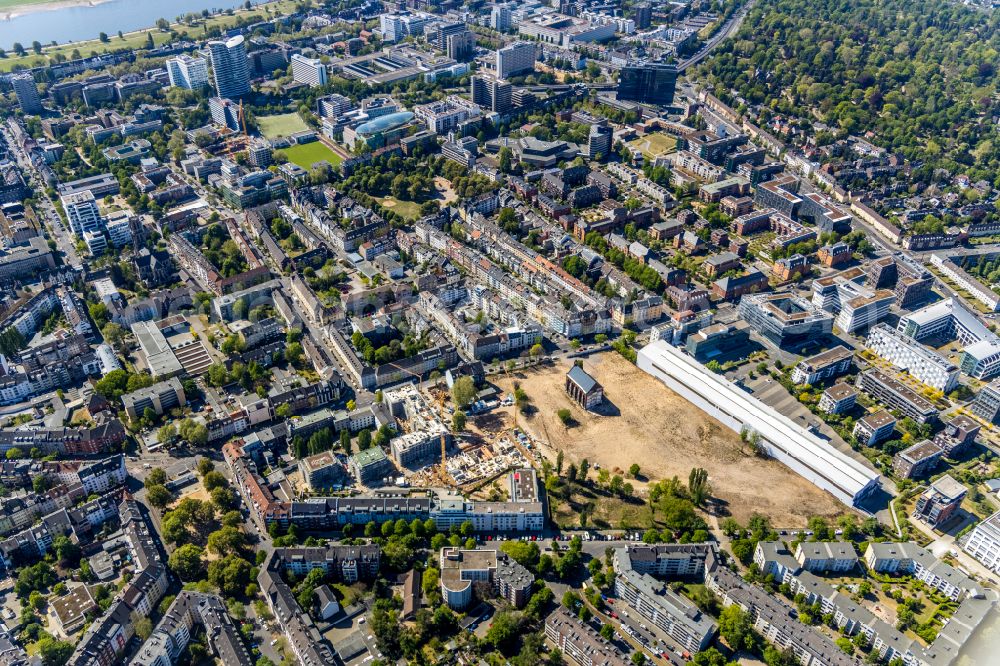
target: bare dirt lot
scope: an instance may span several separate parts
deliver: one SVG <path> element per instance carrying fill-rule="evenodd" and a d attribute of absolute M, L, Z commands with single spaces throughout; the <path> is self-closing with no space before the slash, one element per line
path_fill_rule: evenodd
<path fill-rule="evenodd" d="M 735 434 L 614 352 L 588 357 L 583 366 L 603 385 L 606 399 L 599 413 L 589 413 L 570 399 L 564 390 L 565 374 L 571 365 L 567 362 L 505 377 L 497 376 L 497 384 L 510 393 L 516 380 L 526 392 L 535 410 L 530 416 L 517 415 L 517 425 L 542 443 L 545 454 L 554 461 L 557 450 L 565 451 L 566 462 L 578 462 L 585 458 L 610 470 L 627 470 L 633 462 L 641 466 L 640 476 L 655 481 L 676 475 L 685 483 L 692 467 L 702 467 L 708 470 L 713 493 L 736 519 L 744 523 L 754 511 L 769 516 L 777 527 L 803 527 L 810 516 L 836 517 L 847 510 L 831 495 L 820 490 L 779 463 L 754 457 Z M 567 429 L 555 413 L 564 408 L 570 409 L 577 424 Z M 644 492 L 643 484 L 637 482 L 637 491 Z"/>

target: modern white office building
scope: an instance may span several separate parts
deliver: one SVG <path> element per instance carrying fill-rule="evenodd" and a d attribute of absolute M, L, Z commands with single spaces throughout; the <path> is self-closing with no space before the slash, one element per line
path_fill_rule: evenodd
<path fill-rule="evenodd" d="M 954 298 L 949 298 L 937 302 L 900 318 L 896 329 L 901 333 L 919 342 L 929 337 L 954 338 L 965 345 L 988 338 L 993 335 L 984 323 L 974 314 Z"/>
<path fill-rule="evenodd" d="M 978 524 L 973 530 L 969 537 L 964 549 L 986 567 L 1000 575 L 1000 511 Z"/>
<path fill-rule="evenodd" d="M 670 388 L 734 431 L 759 437 L 759 444 L 768 454 L 820 488 L 828 491 L 845 504 L 856 505 L 879 488 L 879 474 L 874 469 L 850 456 L 751 395 L 725 378 L 708 370 L 693 358 L 662 340 L 645 345 L 638 353 L 637 364 L 639 368 L 659 379 Z"/>
<path fill-rule="evenodd" d="M 61 202 L 73 232 L 82 238 L 84 232 L 100 232 L 102 225 L 101 215 L 92 191 L 83 191 L 77 193 L 61 196 Z"/>
<path fill-rule="evenodd" d="M 903 335 L 886 324 L 880 324 L 872 328 L 867 339 L 867 345 L 875 354 L 889 362 L 898 369 L 906 371 L 913 377 L 924 384 L 940 391 L 948 392 L 954 389 L 958 382 L 959 369 L 944 357 L 919 343 Z"/>
<path fill-rule="evenodd" d="M 1000 373 L 1000 337 L 993 333 L 981 319 L 954 298 L 949 298 L 930 305 L 900 319 L 897 328 L 900 333 L 916 341 L 921 341 L 932 337 L 944 339 L 953 338 L 959 341 L 963 346 L 959 367 L 962 372 L 977 379 L 989 379 Z"/>
<path fill-rule="evenodd" d="M 974 378 L 987 380 L 1000 373 L 1000 338 L 992 337 L 967 345 L 962 351 L 960 362 L 961 371 Z"/>
<path fill-rule="evenodd" d="M 538 50 L 536 44 L 529 42 L 517 42 L 496 51 L 496 75 L 500 80 L 516 74 L 529 73 L 534 70 L 534 65 L 538 55 Z"/>
<path fill-rule="evenodd" d="M 837 315 L 835 326 L 842 331 L 849 333 L 872 326 L 887 316 L 891 305 L 895 302 L 895 296 L 892 291 L 884 289 L 874 289 L 864 284 L 866 273 L 858 266 L 834 275 L 814 280 L 812 286 L 812 301 L 814 305 Z"/>
<path fill-rule="evenodd" d="M 327 70 L 325 65 L 321 60 L 313 58 L 309 58 L 300 54 L 293 54 L 290 59 L 292 68 L 293 81 L 304 83 L 312 87 L 325 85 L 327 82 Z"/>
<path fill-rule="evenodd" d="M 209 83 L 208 61 L 204 58 L 184 54 L 179 56 L 167 59 L 166 66 L 171 86 L 195 90 L 200 90 Z"/>
<path fill-rule="evenodd" d="M 250 72 L 244 37 L 239 35 L 226 40 L 213 40 L 208 42 L 206 48 L 211 60 L 215 87 L 218 96 L 224 98 L 239 98 L 250 92 Z"/>

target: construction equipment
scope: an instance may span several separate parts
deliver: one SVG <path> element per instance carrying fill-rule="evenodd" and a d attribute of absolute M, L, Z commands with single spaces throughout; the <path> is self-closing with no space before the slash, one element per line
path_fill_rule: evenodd
<path fill-rule="evenodd" d="M 440 478 L 451 485 L 457 485 L 448 473 L 446 464 L 447 456 L 446 450 L 447 446 L 446 438 L 444 434 L 441 435 L 441 463 L 439 473 Z M 421 375 L 391 362 L 385 364 L 402 371 L 416 378 L 418 386 L 422 379 Z M 443 397 L 439 400 L 439 405 L 443 405 Z"/>
<path fill-rule="evenodd" d="M 243 104 L 243 100 L 240 99 L 238 110 L 238 120 L 242 129 L 244 137 L 249 138 L 246 126 L 245 116 Z"/>

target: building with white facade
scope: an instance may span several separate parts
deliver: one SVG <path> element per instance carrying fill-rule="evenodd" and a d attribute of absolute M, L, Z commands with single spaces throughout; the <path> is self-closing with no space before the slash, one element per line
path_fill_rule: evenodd
<path fill-rule="evenodd" d="M 499 550 L 465 550 L 446 546 L 440 553 L 440 586 L 443 599 L 451 609 L 460 610 L 466 608 L 472 602 L 475 583 L 480 582 L 488 585 L 500 596 L 517 608 L 523 607 L 529 598 L 534 581 L 534 577 L 529 571 Z"/>
<path fill-rule="evenodd" d="M 904 574 L 913 576 L 956 602 L 966 593 L 977 594 L 979 589 L 978 584 L 968 576 L 934 556 L 930 551 L 913 542 L 871 542 L 864 553 L 864 560 L 869 569 L 877 573 L 896 575 Z"/>
<path fill-rule="evenodd" d="M 17 99 L 23 113 L 30 115 L 36 115 L 41 114 L 44 110 L 35 80 L 33 76 L 30 72 L 24 72 L 11 76 L 11 82 Z"/>
<path fill-rule="evenodd" d="M 179 56 L 167 59 L 165 64 L 171 86 L 194 90 L 200 90 L 209 83 L 208 61 L 204 58 L 184 54 Z"/>
<path fill-rule="evenodd" d="M 394 43 L 408 36 L 420 36 L 424 34 L 424 29 L 435 17 L 423 14 L 413 14 L 405 12 L 397 14 L 381 14 L 380 19 L 380 28 L 383 42 Z"/>
<path fill-rule="evenodd" d="M 61 196 L 61 202 L 73 232 L 78 236 L 83 237 L 84 232 L 99 232 L 104 225 L 93 193 L 89 191 L 83 191 L 77 193 Z"/>
<path fill-rule="evenodd" d="M 969 536 L 963 549 L 989 569 L 1000 574 L 1000 512 L 997 512 L 981 522 L 975 527 Z"/>
<path fill-rule="evenodd" d="M 215 87 L 218 96 L 224 98 L 239 98 L 250 92 L 250 71 L 244 37 L 239 35 L 224 41 L 218 40 L 209 41 L 206 48 L 211 60 Z"/>
<path fill-rule="evenodd" d="M 814 305 L 837 315 L 835 322 L 836 327 L 844 332 L 851 333 L 873 325 L 889 314 L 889 308 L 895 301 L 895 296 L 892 291 L 884 289 L 874 289 L 864 284 L 867 273 L 859 267 L 854 267 L 833 275 L 815 280 L 812 284 L 812 300 Z"/>
<path fill-rule="evenodd" d="M 415 117 L 425 122 L 428 130 L 440 134 L 446 134 L 457 127 L 465 121 L 480 115 L 479 107 L 474 104 L 456 96 L 451 96 L 446 99 L 422 105 L 417 105 L 412 109 Z"/>
<path fill-rule="evenodd" d="M 309 58 L 300 54 L 293 54 L 290 59 L 294 81 L 304 83 L 312 87 L 325 85 L 328 79 L 326 66 L 321 60 L 313 58 Z"/>
<path fill-rule="evenodd" d="M 813 385 L 826 379 L 836 377 L 845 373 L 850 369 L 853 358 L 853 352 L 845 347 L 839 345 L 828 350 L 802 360 L 793 368 L 791 379 L 796 384 L 808 384 Z"/>
<path fill-rule="evenodd" d="M 970 274 L 952 258 L 939 254 L 932 254 L 930 263 L 973 296 L 977 300 L 993 312 L 1000 310 L 1000 296 L 989 286 L 982 283 Z M 966 261 L 970 258 L 966 257 L 959 260 Z"/>
<path fill-rule="evenodd" d="M 760 445 L 769 455 L 849 506 L 857 504 L 879 488 L 879 475 L 874 469 L 843 452 L 743 390 L 725 378 L 710 371 L 682 351 L 660 340 L 644 346 L 638 353 L 637 364 L 639 368 L 659 379 L 670 388 L 734 431 L 742 433 L 756 433 Z"/>
<path fill-rule="evenodd" d="M 917 380 L 939 391 L 948 392 L 954 389 L 958 382 L 959 369 L 944 357 L 919 343 L 901 334 L 886 324 L 880 324 L 871 329 L 866 344 L 877 356 L 891 363 L 894 367 L 906 371 Z"/>
<path fill-rule="evenodd" d="M 505 79 L 513 75 L 528 73 L 534 70 L 534 64 L 538 56 L 538 47 L 533 42 L 517 42 L 496 51 L 496 76 L 500 79 Z"/>
<path fill-rule="evenodd" d="M 988 379 L 1000 373 L 1000 337 L 993 333 L 977 315 L 969 310 L 956 299 L 949 298 L 930 305 L 922 309 L 900 318 L 896 329 L 902 334 L 919 342 L 927 338 L 956 339 L 963 345 L 959 366 L 962 372 L 978 379 Z"/>

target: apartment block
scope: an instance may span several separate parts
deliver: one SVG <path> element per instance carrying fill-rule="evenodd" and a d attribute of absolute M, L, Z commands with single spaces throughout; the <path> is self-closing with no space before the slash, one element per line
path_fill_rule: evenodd
<path fill-rule="evenodd" d="M 859 374 L 857 381 L 857 388 L 867 393 L 890 409 L 899 410 L 904 416 L 908 416 L 919 423 L 928 423 L 935 422 L 938 418 L 938 410 L 932 403 L 898 380 L 877 369 L 871 369 Z"/>
<path fill-rule="evenodd" d="M 529 599 L 535 576 L 500 550 L 464 550 L 447 546 L 440 551 L 440 584 L 442 596 L 450 608 L 460 610 L 467 608 L 472 601 L 475 583 L 480 582 L 487 584 L 501 597 L 517 608 L 523 607 Z"/>
<path fill-rule="evenodd" d="M 166 380 L 152 385 L 123 395 L 121 399 L 130 420 L 134 422 L 142 418 L 145 409 L 150 408 L 159 416 L 174 407 L 183 407 L 186 403 L 186 398 L 182 383 L 176 376 Z"/>
<path fill-rule="evenodd" d="M 583 622 L 563 607 L 559 606 L 545 620 L 545 636 L 567 657 L 580 666 L 629 666 L 632 662 L 611 642 L 603 638 L 588 624 Z"/>
<path fill-rule="evenodd" d="M 616 571 L 615 591 L 621 602 L 628 604 L 637 614 L 666 633 L 679 644 L 692 653 L 702 650 L 710 643 L 716 633 L 716 626 L 709 616 L 705 615 L 690 601 L 676 593 L 665 583 L 633 569 L 626 569 L 622 571 Z"/>
<path fill-rule="evenodd" d="M 960 507 L 962 501 L 967 493 L 967 487 L 955 480 L 950 474 L 946 474 L 931 483 L 918 498 L 913 515 L 935 527 L 948 521 Z"/>
<path fill-rule="evenodd" d="M 852 387 L 846 383 L 840 382 L 826 389 L 822 394 L 818 405 L 819 409 L 831 414 L 838 414 L 846 412 L 852 409 L 856 403 L 857 391 Z"/>
<path fill-rule="evenodd" d="M 956 602 L 966 593 L 976 593 L 979 586 L 976 582 L 963 573 L 937 558 L 928 550 L 912 542 L 873 542 L 868 545 L 864 558 L 866 564 L 871 571 L 893 575 L 910 574 Z"/>
<path fill-rule="evenodd" d="M 814 385 L 826 379 L 837 377 L 846 373 L 850 370 L 853 358 L 853 352 L 845 347 L 839 345 L 828 350 L 802 360 L 793 368 L 791 379 L 796 384 L 807 384 Z"/>
<path fill-rule="evenodd" d="M 803 541 L 797 546 L 794 557 L 801 567 L 806 571 L 824 573 L 843 573 L 851 571 L 857 566 L 859 559 L 853 545 L 849 542 L 836 541 L 828 542 L 815 542 Z"/>
<path fill-rule="evenodd" d="M 896 419 L 887 411 L 881 410 L 864 416 L 855 423 L 852 434 L 860 443 L 870 447 L 890 438 L 895 429 Z"/>
<path fill-rule="evenodd" d="M 930 474 L 935 468 L 943 455 L 943 451 L 937 444 L 930 440 L 923 440 L 896 454 L 893 458 L 893 467 L 896 474 L 902 478 L 919 478 Z"/>

